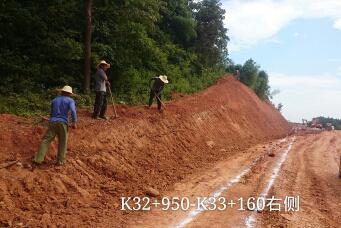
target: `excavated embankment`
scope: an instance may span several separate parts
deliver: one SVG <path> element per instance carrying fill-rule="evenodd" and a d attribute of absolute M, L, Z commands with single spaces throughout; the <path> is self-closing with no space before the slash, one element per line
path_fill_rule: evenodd
<path fill-rule="evenodd" d="M 88 111 L 84 110 L 80 111 L 78 129 L 70 131 L 69 142 L 66 166 L 59 168 L 55 167 L 56 143 L 53 143 L 46 158 L 46 164 L 32 170 L 29 165 L 31 158 L 37 149 L 45 127 L 31 119 L 21 118 L 9 115 L 0 115 L 0 156 L 0 164 L 10 160 L 16 160 L 20 163 L 0 169 L 0 225 L 49 226 L 47 225 L 104 226 L 123 225 L 126 217 L 131 214 L 119 210 L 120 206 L 118 198 L 123 195 L 144 195 L 149 187 L 157 189 L 161 192 L 171 189 L 174 184 L 195 171 L 209 166 L 255 144 L 284 136 L 290 131 L 290 126 L 278 111 L 269 104 L 261 100 L 248 88 L 228 75 L 206 90 L 190 96 L 184 96 L 167 103 L 165 112 L 160 114 L 154 109 L 149 110 L 142 106 L 136 107 L 119 106 L 120 118 L 107 121 L 92 120 Z"/>

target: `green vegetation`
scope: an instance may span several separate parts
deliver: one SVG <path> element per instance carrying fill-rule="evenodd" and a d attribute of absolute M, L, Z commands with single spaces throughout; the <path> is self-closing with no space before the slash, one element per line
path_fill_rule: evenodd
<path fill-rule="evenodd" d="M 269 79 L 268 81 L 269 76 L 268 75 L 264 70 L 260 70 L 260 66 L 253 60 L 249 59 L 242 65 L 238 64 L 236 65 L 231 61 L 227 71 L 231 73 L 235 73 L 238 69 L 240 73 L 240 81 L 249 87 L 253 89 L 256 94 L 263 100 L 270 100 L 272 97 L 270 92 Z"/>
<path fill-rule="evenodd" d="M 194 1 L 190 0 L 86 0 L 82 1 L 70 0 L 41 0 L 31 1 L 5 0 L 0 3 L 0 76 L 0 113 L 11 113 L 22 115 L 49 111 L 49 100 L 55 95 L 54 88 L 70 84 L 80 96 L 76 98 L 79 106 L 91 104 L 93 79 L 96 63 L 102 58 L 113 65 L 108 73 L 116 100 L 131 104 L 146 102 L 149 88 L 149 78 L 161 74 L 169 75 L 170 84 L 165 88 L 165 97 L 169 98 L 172 92 L 193 93 L 214 83 L 225 71 L 228 62 L 227 45 L 229 39 L 223 22 L 225 13 L 219 0 Z M 253 72 L 256 63 L 252 61 L 243 65 L 243 82 L 253 88 L 262 99 L 268 99 L 268 81 L 266 72 Z"/>

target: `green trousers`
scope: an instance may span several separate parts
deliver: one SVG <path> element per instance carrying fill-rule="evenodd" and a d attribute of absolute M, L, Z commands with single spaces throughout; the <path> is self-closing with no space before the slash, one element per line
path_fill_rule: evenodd
<path fill-rule="evenodd" d="M 49 145 L 55 137 L 56 135 L 58 138 L 59 143 L 58 145 L 57 164 L 61 165 L 65 163 L 65 156 L 67 148 L 68 132 L 68 127 L 66 123 L 62 122 L 50 122 L 47 130 L 40 145 L 38 153 L 34 157 L 33 161 L 39 164 L 43 162 L 46 154 L 48 150 Z"/>

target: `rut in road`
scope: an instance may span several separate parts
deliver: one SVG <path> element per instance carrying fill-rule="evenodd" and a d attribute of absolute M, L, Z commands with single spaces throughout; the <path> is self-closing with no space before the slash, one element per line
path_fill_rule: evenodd
<path fill-rule="evenodd" d="M 254 147 L 224 162 L 189 179 L 178 185 L 175 191 L 168 193 L 168 196 L 211 196 L 212 192 L 227 199 L 232 199 L 236 201 L 241 198 L 246 199 L 263 195 L 271 196 L 284 200 L 286 196 L 299 196 L 300 201 L 299 211 L 287 212 L 282 209 L 274 212 L 267 209 L 258 213 L 246 210 L 241 211 L 235 208 L 224 211 L 201 211 L 196 213 L 192 212 L 172 211 L 162 212 L 156 211 L 143 215 L 137 220 L 132 220 L 129 227 L 241 227 L 266 227 L 270 226 L 279 227 L 341 227 L 341 212 L 340 208 L 341 202 L 341 182 L 338 178 L 338 166 L 341 149 L 341 132 L 325 132 L 320 134 L 297 136 L 293 144 L 293 137 L 265 145 Z M 245 223 L 249 217 L 254 218 L 252 223 Z M 255 165 L 248 166 L 251 161 L 256 161 Z M 273 152 L 275 157 L 268 156 L 269 152 Z M 226 186 L 226 179 L 230 180 Z"/>
<path fill-rule="evenodd" d="M 177 186 L 176 191 L 170 192 L 167 196 L 175 196 L 179 197 L 183 196 L 200 197 L 207 197 L 211 196 L 218 197 L 222 196 L 227 199 L 233 199 L 237 202 L 239 198 L 243 197 L 245 199 L 252 196 L 258 196 L 267 184 L 267 181 L 270 176 L 272 168 L 277 161 L 290 144 L 292 139 L 282 139 L 266 145 L 260 145 L 251 148 L 238 155 L 220 163 L 216 166 L 208 171 L 207 170 L 185 182 Z M 195 209 L 188 212 L 178 211 L 154 211 L 143 216 L 129 224 L 129 227 L 204 227 L 213 224 L 218 227 L 227 225 L 232 226 L 245 226 L 244 220 L 251 213 L 247 211 L 238 211 L 237 208 L 232 209 L 228 208 L 224 211 L 206 211 L 202 209 L 196 210 Z M 268 153 L 274 153 L 276 157 L 270 157 Z"/>
<path fill-rule="evenodd" d="M 213 225 L 217 227 L 247 227 L 246 219 L 251 215 L 254 220 L 250 227 L 258 227 L 258 223 L 257 220 L 260 214 L 254 215 L 254 211 L 249 211 L 246 201 L 252 197 L 256 199 L 260 196 L 264 195 L 269 192 L 272 186 L 269 182 L 274 181 L 276 176 L 280 171 L 280 166 L 285 161 L 286 155 L 291 148 L 292 142 L 293 139 L 289 139 L 282 142 L 270 151 L 275 154 L 275 157 L 269 157 L 267 152 L 265 155 L 257 165 L 252 168 L 251 172 L 246 175 L 244 180 L 237 184 L 222 196 L 228 199 L 233 199 L 237 202 L 240 198 L 244 200 L 243 207 L 239 206 L 239 208 L 234 208 L 225 212 L 214 211 L 212 212 L 208 212 L 199 217 L 186 227 L 203 227 Z M 277 173 L 273 174 L 273 173 L 277 168 Z M 239 209 L 243 208 L 243 210 Z"/>
<path fill-rule="evenodd" d="M 262 199 L 265 201 L 261 201 L 263 205 L 257 205 L 257 207 L 261 208 L 265 207 L 266 201 L 267 198 L 270 190 L 273 186 L 276 179 L 277 178 L 282 166 L 286 159 L 291 149 L 293 144 L 295 141 L 295 137 L 293 137 L 289 144 L 288 148 L 285 150 L 277 161 L 276 164 L 268 181 L 268 183 L 260 195 L 257 199 Z M 255 226 L 256 220 L 256 215 L 260 210 L 256 209 L 258 210 L 254 210 L 254 212 L 245 219 L 245 223 L 247 228 L 252 228 Z"/>
<path fill-rule="evenodd" d="M 285 164 L 276 184 L 273 189 L 273 193 L 277 196 L 294 195 L 300 196 L 301 203 L 299 212 L 289 213 L 264 214 L 261 222 L 262 226 L 273 225 L 286 225 L 290 227 L 341 227 L 341 181 L 338 177 L 338 168 L 340 160 L 341 150 L 341 133 L 337 131 L 333 132 L 325 132 L 316 135 L 300 136 L 297 139 L 292 151 Z"/>

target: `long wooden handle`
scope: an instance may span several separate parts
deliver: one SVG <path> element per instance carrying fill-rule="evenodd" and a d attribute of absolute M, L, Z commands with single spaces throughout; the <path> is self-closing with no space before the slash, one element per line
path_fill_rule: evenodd
<path fill-rule="evenodd" d="M 117 114 L 115 105 L 112 93 L 110 86 L 107 88 L 109 88 L 109 92 L 111 97 L 112 104 L 114 109 L 115 117 L 119 116 Z"/>
<path fill-rule="evenodd" d="M 166 107 L 157 94 L 154 92 L 156 97 L 160 102 L 164 108 L 165 110 L 166 108 Z"/>

